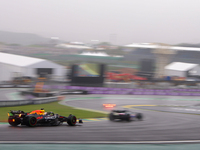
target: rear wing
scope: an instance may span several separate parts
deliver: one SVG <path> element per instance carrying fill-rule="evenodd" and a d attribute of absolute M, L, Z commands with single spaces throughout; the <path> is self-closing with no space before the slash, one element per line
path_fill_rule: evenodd
<path fill-rule="evenodd" d="M 15 111 L 17 110 L 10 110 L 10 112 L 8 112 L 8 116 L 12 116 L 17 114 L 21 114 L 25 112 L 20 110 Z"/>

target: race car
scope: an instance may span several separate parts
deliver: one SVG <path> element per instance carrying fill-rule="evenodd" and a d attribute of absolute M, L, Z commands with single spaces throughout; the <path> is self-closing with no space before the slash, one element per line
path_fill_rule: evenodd
<path fill-rule="evenodd" d="M 142 120 L 143 118 L 143 117 L 142 113 L 135 113 L 128 110 L 112 110 L 110 114 L 109 115 L 109 120 L 111 121 L 118 120 L 116 119 L 124 121 L 129 121 L 137 119 L 138 120 Z"/>
<path fill-rule="evenodd" d="M 35 110 L 31 112 L 26 112 L 19 110 L 18 111 L 12 110 L 9 112 L 8 113 L 8 123 L 12 126 L 25 125 L 31 127 L 33 127 L 41 125 L 48 125 L 57 126 L 63 123 L 63 122 L 67 122 L 69 126 L 75 126 L 77 122 L 77 117 L 71 114 L 67 117 L 58 115 L 59 114 L 55 114 L 52 112 L 45 112 L 45 109 Z M 81 119 L 79 119 L 79 123 L 83 123 Z"/>

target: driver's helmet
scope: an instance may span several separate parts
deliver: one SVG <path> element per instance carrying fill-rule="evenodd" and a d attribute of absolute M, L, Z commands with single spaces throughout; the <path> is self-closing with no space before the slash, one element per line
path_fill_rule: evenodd
<path fill-rule="evenodd" d="M 40 114 L 43 115 L 45 114 L 45 110 L 40 110 Z"/>

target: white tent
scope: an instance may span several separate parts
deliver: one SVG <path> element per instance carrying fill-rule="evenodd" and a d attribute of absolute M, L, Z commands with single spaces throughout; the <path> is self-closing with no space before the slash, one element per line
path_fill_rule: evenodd
<path fill-rule="evenodd" d="M 79 55 L 93 56 L 101 56 L 108 57 L 109 55 L 107 53 L 103 52 L 83 52 Z"/>
<path fill-rule="evenodd" d="M 186 47 L 172 46 L 168 45 L 170 46 L 163 46 L 158 44 L 150 43 L 131 43 L 133 44 L 124 45 L 124 47 L 131 48 L 146 48 L 153 49 L 157 48 L 162 49 L 168 49 L 180 51 L 200 51 L 200 48 L 192 47 Z"/>
<path fill-rule="evenodd" d="M 66 75 L 65 68 L 64 66 L 60 65 L 50 61 L 43 59 L 35 58 L 24 56 L 17 55 L 5 53 L 0 53 L 0 81 L 8 81 L 17 76 L 23 76 L 38 77 L 38 74 L 43 72 L 44 73 L 48 73 L 52 75 L 52 77 L 56 76 L 63 77 Z"/>
<path fill-rule="evenodd" d="M 94 48 L 83 45 L 79 45 L 65 44 L 59 44 L 55 46 L 58 47 L 63 48 L 76 49 L 89 49 L 87 50 L 92 49 Z"/>
<path fill-rule="evenodd" d="M 193 75 L 199 75 L 200 71 L 199 65 L 197 64 L 186 63 L 180 62 L 174 62 L 170 64 L 165 67 L 165 75 L 168 76 L 174 76 L 183 77 L 187 77 L 188 74 Z"/>

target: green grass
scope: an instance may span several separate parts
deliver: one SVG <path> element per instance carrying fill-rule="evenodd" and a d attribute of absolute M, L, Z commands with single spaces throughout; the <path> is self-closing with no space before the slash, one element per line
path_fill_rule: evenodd
<path fill-rule="evenodd" d="M 33 110 L 37 110 L 43 108 L 47 112 L 51 111 L 60 115 L 67 116 L 70 114 L 72 114 L 76 116 L 78 118 L 83 118 L 81 119 L 88 118 L 99 118 L 106 117 L 106 114 L 95 112 L 82 110 L 78 109 L 74 109 L 73 107 L 66 106 L 58 104 L 58 102 L 53 102 L 51 103 L 46 104 L 28 105 L 21 106 L 5 107 L 0 107 L 0 122 L 7 122 L 8 117 L 7 114 L 10 110 L 23 110 L 25 112 L 29 112 Z"/>

